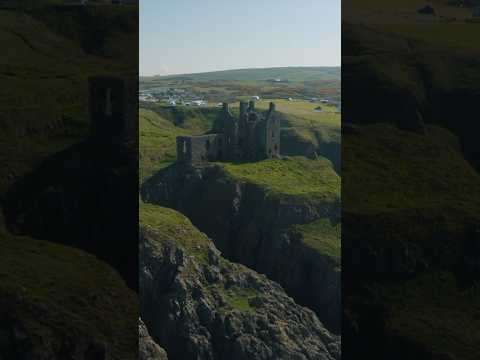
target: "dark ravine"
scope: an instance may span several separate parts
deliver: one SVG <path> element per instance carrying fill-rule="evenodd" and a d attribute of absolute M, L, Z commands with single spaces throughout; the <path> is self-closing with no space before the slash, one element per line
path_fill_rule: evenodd
<path fill-rule="evenodd" d="M 170 359 L 231 359 L 235 360 L 254 359 L 340 359 L 340 338 L 330 333 L 311 310 L 301 307 L 288 297 L 279 285 L 244 267 L 225 260 L 207 237 L 196 230 L 196 235 L 202 238 L 202 245 L 193 246 L 199 252 L 194 255 L 178 244 L 189 239 L 178 240 L 174 237 L 188 236 L 190 230 L 176 230 L 167 236 L 153 226 L 142 224 L 140 236 L 140 305 L 141 315 L 154 341 L 164 347 Z"/>
<path fill-rule="evenodd" d="M 157 174 L 143 185 L 142 196 L 145 201 L 176 209 L 187 216 L 195 226 L 212 238 L 216 245 L 229 260 L 241 263 L 279 282 L 297 302 L 313 309 L 331 331 L 340 332 L 340 275 L 339 264 L 329 257 L 305 245 L 301 235 L 291 229 L 292 225 L 309 223 L 320 218 L 327 218 L 335 222 L 339 221 L 339 199 L 332 201 L 315 201 L 311 202 L 294 198 L 276 198 L 267 196 L 265 190 L 255 184 L 237 181 L 226 175 L 220 166 L 212 165 L 191 167 L 179 165 L 174 165 Z"/>

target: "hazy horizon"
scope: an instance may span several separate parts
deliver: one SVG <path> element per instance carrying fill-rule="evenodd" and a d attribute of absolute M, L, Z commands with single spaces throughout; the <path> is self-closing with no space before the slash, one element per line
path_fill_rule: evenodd
<path fill-rule="evenodd" d="M 194 72 L 183 73 L 167 74 L 159 75 L 161 74 L 152 74 L 150 75 L 140 74 L 141 77 L 147 77 L 158 76 L 163 77 L 172 76 L 191 75 L 209 73 L 221 72 L 226 71 L 249 70 L 275 69 L 290 68 L 340 68 L 342 65 L 334 65 L 330 66 L 326 65 L 315 65 L 297 66 L 294 65 L 290 66 L 257 67 L 241 68 L 236 68 L 220 70 L 214 70 Z"/>
<path fill-rule="evenodd" d="M 191 0 L 180 0 L 165 6 L 154 0 L 140 0 L 140 76 L 189 74 L 230 70 L 276 68 L 283 67 L 340 67 L 341 49 L 340 1 L 306 0 L 297 2 L 266 0 L 259 4 L 252 0 L 245 0 L 240 8 L 219 0 L 207 0 L 199 4 Z"/>

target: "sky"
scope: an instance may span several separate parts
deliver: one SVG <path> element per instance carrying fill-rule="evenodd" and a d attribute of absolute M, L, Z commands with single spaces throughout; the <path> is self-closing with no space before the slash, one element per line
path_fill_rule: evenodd
<path fill-rule="evenodd" d="M 225 0 L 177 0 L 173 1 L 159 0 L 140 0 L 140 74 L 144 76 L 151 75 L 165 75 L 235 69 L 293 66 L 340 66 L 341 58 L 341 0 L 245 0 L 241 1 Z"/>

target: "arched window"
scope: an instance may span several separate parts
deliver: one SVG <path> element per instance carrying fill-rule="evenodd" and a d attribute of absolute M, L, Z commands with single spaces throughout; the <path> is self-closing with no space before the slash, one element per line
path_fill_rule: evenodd
<path fill-rule="evenodd" d="M 187 152 L 187 146 L 185 140 L 183 143 L 183 153 L 186 154 Z"/>

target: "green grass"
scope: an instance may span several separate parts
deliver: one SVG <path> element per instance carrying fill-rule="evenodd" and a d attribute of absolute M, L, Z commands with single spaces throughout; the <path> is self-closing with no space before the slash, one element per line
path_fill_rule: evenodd
<path fill-rule="evenodd" d="M 478 287 L 465 290 L 461 290 L 454 276 L 447 272 L 432 272 L 420 276 L 404 284 L 383 289 L 383 293 L 386 298 L 385 303 L 389 305 L 390 315 L 386 325 L 388 329 L 402 337 L 413 339 L 421 344 L 426 344 L 437 353 L 450 353 L 458 359 L 472 360 L 480 358 L 480 350 L 478 346 L 480 342 L 480 292 Z"/>
<path fill-rule="evenodd" d="M 175 246 L 183 248 L 188 255 L 193 257 L 201 264 L 208 264 L 208 250 L 213 245 L 207 237 L 192 225 L 192 223 L 183 215 L 174 210 L 141 202 L 140 205 L 140 226 L 146 229 L 152 230 L 157 236 L 149 241 L 151 248 L 160 254 L 163 246 L 167 243 L 171 243 Z M 205 289 L 219 293 L 224 299 L 228 305 L 227 310 L 252 311 L 249 300 L 259 294 L 253 288 L 225 287 L 224 283 L 216 284 L 209 284 L 205 285 Z M 233 264 L 220 257 L 220 267 L 235 267 L 234 272 L 246 271 L 241 265 Z M 188 267 L 192 264 L 189 262 L 185 271 L 185 275 L 193 274 L 193 276 L 199 275 L 192 269 Z"/>
<path fill-rule="evenodd" d="M 55 21 L 61 22 L 63 17 L 58 16 L 43 22 L 29 13 L 0 10 L 0 41 L 9 49 L 0 59 L 0 81 L 3 85 L 0 89 L 0 144 L 4 150 L 0 155 L 3 166 L 0 170 L 0 193 L 4 192 L 15 180 L 37 167 L 43 159 L 80 141 L 87 136 L 89 125 L 87 101 L 88 90 L 87 77 L 102 74 L 122 75 L 131 67 L 125 65 L 128 56 L 118 57 L 114 60 L 86 53 L 78 41 L 65 36 L 65 28 L 56 29 L 51 23 Z M 108 43 L 112 45 L 125 39 L 121 34 L 111 35 Z M 96 20 L 101 22 L 101 16 Z"/>
<path fill-rule="evenodd" d="M 153 104 L 148 106 L 149 109 L 157 113 L 162 117 L 179 127 L 187 131 L 192 135 L 199 135 L 211 130 L 214 122 L 219 114 L 220 109 L 204 108 L 196 108 L 180 106 L 172 108 L 173 107 L 167 107 L 160 105 Z"/>
<path fill-rule="evenodd" d="M 0 296 L 4 299 L 15 297 L 21 298 L 22 302 L 17 304 L 16 308 L 27 331 L 36 341 L 41 337 L 48 341 L 54 332 L 78 334 L 88 338 L 93 337 L 101 341 L 107 341 L 111 346 L 112 357 L 117 359 L 132 356 L 131 352 L 137 342 L 136 331 L 125 331 L 135 326 L 138 318 L 136 298 L 133 292 L 129 290 L 117 273 L 104 263 L 81 251 L 43 241 L 34 240 L 26 237 L 13 237 L 4 232 L 0 237 L 0 245 L 2 249 L 2 260 L 0 264 Z M 43 306 L 41 319 L 30 306 Z"/>
<path fill-rule="evenodd" d="M 335 106 L 300 100 L 290 101 L 283 99 L 264 99 L 256 102 L 256 107 L 261 110 L 267 110 L 270 102 L 276 103 L 276 109 L 281 120 L 281 127 L 284 132 L 289 132 L 289 139 L 299 142 L 310 143 L 317 149 L 321 143 L 335 143 L 340 144 L 341 138 L 341 114 L 336 112 Z M 239 102 L 229 104 L 233 112 L 238 115 Z M 322 106 L 323 112 L 313 112 L 317 106 Z"/>
<path fill-rule="evenodd" d="M 176 160 L 176 137 L 189 134 L 186 130 L 175 126 L 170 122 L 161 117 L 156 113 L 150 110 L 139 109 L 139 139 L 140 143 L 139 152 L 140 182 L 142 182 L 155 172 L 167 166 Z"/>
<path fill-rule="evenodd" d="M 321 253 L 331 258 L 339 265 L 341 260 L 341 223 L 334 224 L 328 219 L 323 218 L 310 223 L 301 225 L 295 225 L 294 229 L 302 234 L 304 244 Z"/>
<path fill-rule="evenodd" d="M 343 141 L 344 146 L 343 153 L 344 164 L 343 173 L 344 184 L 343 189 L 345 195 L 344 208 L 349 211 L 374 214 L 412 210 L 428 212 L 434 209 L 441 211 L 442 208 L 471 214 L 480 213 L 480 176 L 463 158 L 455 137 L 446 130 L 431 126 L 427 136 L 400 130 L 393 125 L 376 125 L 362 126 L 361 134 L 345 135 Z"/>
<path fill-rule="evenodd" d="M 325 159 L 312 160 L 301 157 L 290 157 L 282 159 L 270 159 L 258 162 L 238 164 L 225 163 L 216 163 L 223 167 L 227 173 L 236 180 L 250 182 L 262 187 L 266 190 L 267 194 L 282 197 L 286 196 L 291 197 L 299 197 L 306 200 L 322 199 L 326 199 L 330 200 L 338 198 L 340 193 L 340 179 L 333 169 L 330 162 Z"/>
<path fill-rule="evenodd" d="M 207 250 L 210 245 L 210 240 L 192 225 L 190 221 L 184 216 L 174 210 L 145 203 L 140 202 L 139 219 L 140 226 L 151 229 L 159 235 L 157 240 L 161 241 L 157 245 L 157 250 L 161 249 L 162 242 L 170 242 L 185 249 L 188 254 L 196 257 L 201 262 L 205 262 L 207 258 Z"/>

